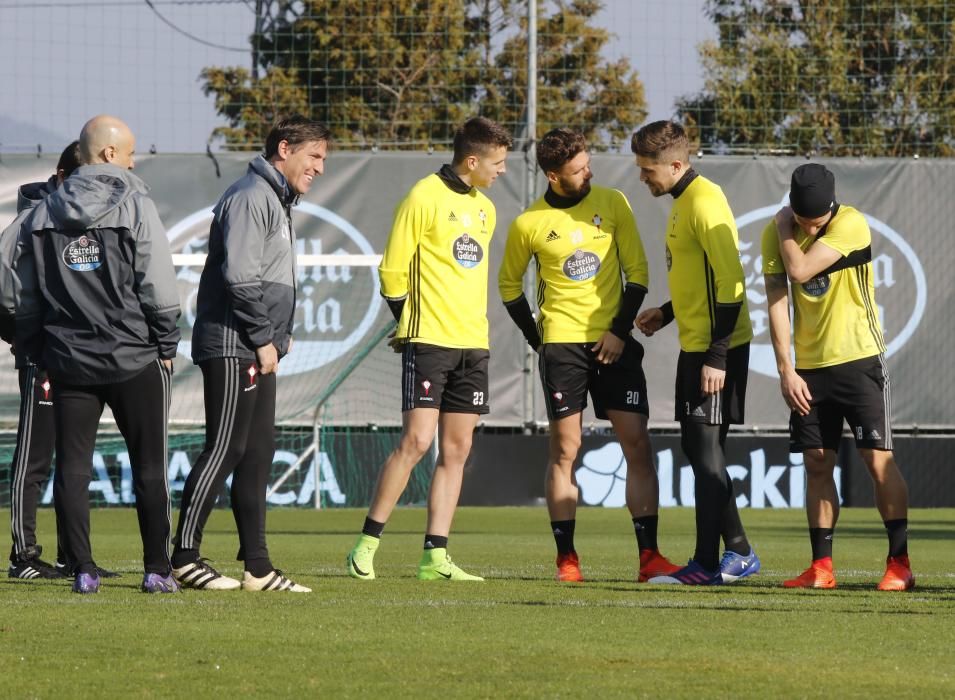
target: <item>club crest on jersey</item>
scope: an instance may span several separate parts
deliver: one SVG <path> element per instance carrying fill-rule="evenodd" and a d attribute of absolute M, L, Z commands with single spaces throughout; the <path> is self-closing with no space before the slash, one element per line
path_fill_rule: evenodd
<path fill-rule="evenodd" d="M 68 244 L 63 250 L 62 259 L 68 268 L 75 271 L 84 272 L 96 270 L 102 265 L 102 248 L 99 242 L 84 235 Z"/>
<path fill-rule="evenodd" d="M 828 290 L 831 283 L 829 275 L 823 274 L 812 279 L 801 285 L 804 292 L 808 295 L 814 297 L 819 297 L 824 295 Z"/>
<path fill-rule="evenodd" d="M 595 227 L 600 228 L 602 223 L 602 219 L 599 214 L 595 213 L 592 219 L 592 223 L 593 223 Z"/>
<path fill-rule="evenodd" d="M 245 392 L 255 389 L 257 385 L 256 382 L 256 378 L 258 374 L 257 366 L 253 363 L 247 368 L 246 372 L 248 384 L 243 390 Z"/>
<path fill-rule="evenodd" d="M 486 212 L 481 208 L 478 213 L 478 217 L 481 222 L 481 228 L 482 232 L 486 232 L 487 216 Z"/>
<path fill-rule="evenodd" d="M 599 270 L 601 262 L 599 257 L 595 254 L 579 248 L 563 262 L 563 271 L 568 278 L 575 281 L 582 281 L 595 277 Z"/>
<path fill-rule="evenodd" d="M 51 384 L 48 378 L 45 378 L 43 382 L 40 385 L 40 387 L 43 391 L 43 399 L 39 402 L 43 405 L 52 405 L 52 401 L 50 399 Z"/>
<path fill-rule="evenodd" d="M 468 268 L 473 268 L 480 264 L 483 259 L 484 253 L 483 249 L 478 241 L 470 237 L 468 233 L 465 233 L 453 241 L 452 253 L 456 262 L 463 267 Z"/>

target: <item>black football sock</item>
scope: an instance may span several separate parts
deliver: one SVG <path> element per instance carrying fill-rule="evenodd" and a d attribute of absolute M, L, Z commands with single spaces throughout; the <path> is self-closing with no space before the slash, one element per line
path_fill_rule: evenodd
<path fill-rule="evenodd" d="M 370 517 L 366 517 L 362 531 L 362 534 L 368 535 L 380 539 L 381 535 L 382 535 L 385 524 L 371 519 Z"/>
<path fill-rule="evenodd" d="M 639 550 L 641 551 L 649 549 L 654 551 L 658 549 L 657 537 L 658 515 L 652 515 L 632 519 Z"/>
<path fill-rule="evenodd" d="M 557 549 L 559 554 L 568 554 L 575 551 L 574 544 L 574 539 L 575 519 L 570 520 L 558 521 L 551 521 L 552 532 L 555 538 Z"/>
<path fill-rule="evenodd" d="M 887 533 L 889 542 L 889 552 L 888 556 L 893 557 L 907 556 L 907 519 L 886 520 L 884 523 Z"/>
<path fill-rule="evenodd" d="M 426 534 L 424 540 L 424 549 L 426 550 L 442 548 L 446 549 L 448 544 L 448 537 L 437 536 L 437 535 Z"/>
<path fill-rule="evenodd" d="M 809 528 L 812 552 L 812 560 L 816 560 L 828 557 L 832 558 L 833 544 L 834 528 Z"/>

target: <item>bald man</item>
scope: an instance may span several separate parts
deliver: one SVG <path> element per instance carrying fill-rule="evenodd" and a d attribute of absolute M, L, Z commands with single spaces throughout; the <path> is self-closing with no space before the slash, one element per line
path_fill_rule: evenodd
<path fill-rule="evenodd" d="M 74 593 L 96 593 L 101 579 L 91 553 L 89 530 L 89 489 L 93 454 L 99 419 L 108 404 L 129 451 L 144 558 L 143 592 L 166 593 L 178 591 L 168 556 L 170 525 L 166 445 L 170 382 L 178 341 L 179 298 L 166 233 L 145 184 L 130 172 L 134 164 L 135 138 L 127 125 L 113 116 L 95 116 L 83 127 L 79 142 L 81 167 L 57 190 L 36 207 L 20 234 L 30 238 L 39 291 L 40 318 L 27 329 L 24 350 L 50 375 L 55 391 L 56 470 L 54 488 L 64 521 L 65 550 L 75 569 Z"/>

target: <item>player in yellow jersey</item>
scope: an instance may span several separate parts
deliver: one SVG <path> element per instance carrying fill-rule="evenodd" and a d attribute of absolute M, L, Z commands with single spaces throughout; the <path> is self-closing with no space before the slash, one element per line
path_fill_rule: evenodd
<path fill-rule="evenodd" d="M 643 127 L 633 135 L 631 145 L 642 180 L 656 198 L 669 193 L 674 199 L 665 234 L 670 302 L 641 312 L 636 325 L 648 337 L 675 319 L 678 327 L 681 350 L 678 360 L 675 395 L 675 419 L 681 423 L 681 444 L 695 474 L 696 551 L 686 567 L 673 574 L 650 582 L 692 585 L 708 585 L 732 582 L 759 572 L 760 562 L 749 543 L 739 517 L 733 487 L 725 465 L 725 442 L 730 423 L 743 423 L 751 330 L 734 216 L 720 187 L 698 174 L 689 164 L 689 143 L 683 127 L 671 121 L 656 121 Z M 722 558 L 718 555 L 721 536 L 726 547 Z"/>
<path fill-rule="evenodd" d="M 477 117 L 466 122 L 455 134 L 452 162 L 417 183 L 397 208 L 392 228 L 379 269 L 382 292 L 399 323 L 394 343 L 402 351 L 402 432 L 399 444 L 383 464 L 361 536 L 347 558 L 348 573 L 358 579 L 374 579 L 373 559 L 386 523 L 405 488 L 412 469 L 426 453 L 439 429 L 439 452 L 429 493 L 427 529 L 417 577 L 422 580 L 483 580 L 458 568 L 447 555 L 448 536 L 461 489 L 464 465 L 470 451 L 473 431 L 480 415 L 488 413 L 488 325 L 486 314 L 490 241 L 496 224 L 495 205 L 476 188 L 487 188 L 505 171 L 506 154 L 512 140 L 506 130 L 488 119 Z"/>
<path fill-rule="evenodd" d="M 583 581 L 574 544 L 575 519 L 578 494 L 573 468 L 581 442 L 581 423 L 589 389 L 597 417 L 610 419 L 627 462 L 626 498 L 638 540 L 640 580 L 679 569 L 659 554 L 657 543 L 658 482 L 651 455 L 647 426 L 649 408 L 642 364 L 643 348 L 630 336 L 634 319 L 647 292 L 648 264 L 629 203 L 620 191 L 591 185 L 590 156 L 583 136 L 567 129 L 556 129 L 545 135 L 537 145 L 537 160 L 548 181 L 548 191 L 511 224 L 499 276 L 499 287 L 505 306 L 533 349 L 539 353 L 539 364 L 550 424 L 550 444 L 545 489 L 552 530 L 557 544 L 557 580 Z M 536 260 L 539 319 L 536 323 L 522 288 L 523 275 L 532 256 Z"/>
<path fill-rule="evenodd" d="M 892 449 L 890 387 L 884 355 L 885 347 L 874 296 L 870 229 L 862 213 L 835 200 L 834 175 L 820 163 L 799 166 L 792 175 L 789 207 L 784 207 L 762 233 L 762 253 L 771 335 L 779 372 L 782 396 L 791 410 L 790 451 L 802 451 L 807 477 L 806 501 L 812 552 L 811 566 L 800 575 L 783 583 L 785 587 L 834 588 L 836 584 L 832 566 L 832 539 L 839 512 L 839 501 L 833 474 L 845 419 L 851 427 L 856 446 L 874 481 L 877 504 L 890 540 L 886 571 L 878 590 L 906 590 L 915 586 L 907 553 L 907 486 L 894 459 Z M 790 356 L 789 276 L 794 314 L 795 368 Z"/>

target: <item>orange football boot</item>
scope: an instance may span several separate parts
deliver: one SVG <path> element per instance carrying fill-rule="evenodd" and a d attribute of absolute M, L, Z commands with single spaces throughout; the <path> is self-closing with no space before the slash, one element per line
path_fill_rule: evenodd
<path fill-rule="evenodd" d="M 885 591 L 902 591 L 914 588 L 915 584 L 915 580 L 911 570 L 909 559 L 907 555 L 896 557 L 888 557 L 885 574 L 878 585 L 876 590 Z"/>
<path fill-rule="evenodd" d="M 831 557 L 825 557 L 817 560 L 813 560 L 809 568 L 796 577 L 783 582 L 783 586 L 789 588 L 802 588 L 831 589 L 836 588 L 836 581 L 833 573 Z"/>
<path fill-rule="evenodd" d="M 558 554 L 556 562 L 557 567 L 556 580 L 564 582 L 580 582 L 584 581 L 580 568 L 578 556 L 576 552 L 572 552 L 567 554 Z"/>
<path fill-rule="evenodd" d="M 651 578 L 659 576 L 667 576 L 676 572 L 683 568 L 672 563 L 657 550 L 645 549 L 640 551 L 640 565 L 638 577 L 638 582 L 646 582 Z"/>

